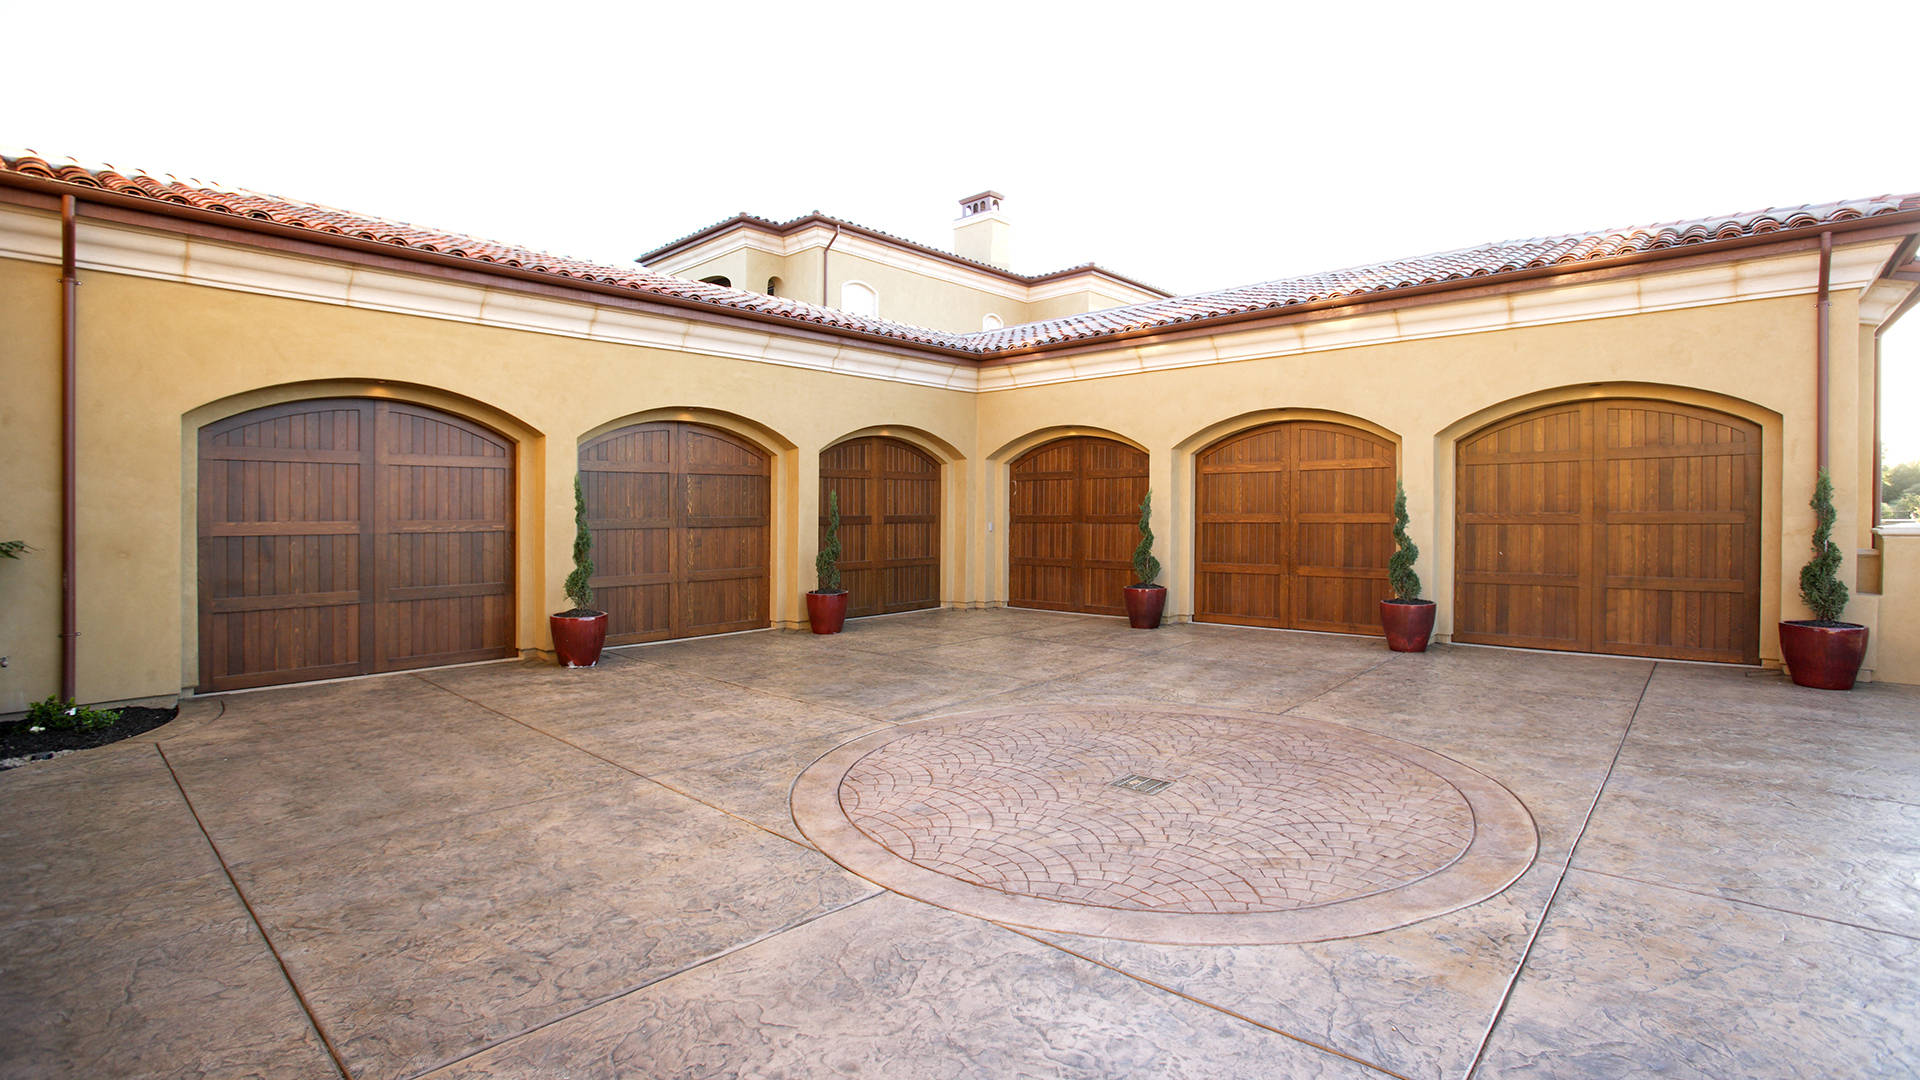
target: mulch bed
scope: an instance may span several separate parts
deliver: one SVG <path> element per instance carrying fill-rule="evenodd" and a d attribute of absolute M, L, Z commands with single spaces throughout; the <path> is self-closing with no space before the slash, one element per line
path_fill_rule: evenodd
<path fill-rule="evenodd" d="M 49 729 L 38 733 L 30 732 L 25 720 L 0 723 L 0 761 L 98 747 L 149 732 L 173 720 L 179 709 L 131 706 L 119 709 L 120 718 L 115 724 L 90 730 L 63 730 Z"/>

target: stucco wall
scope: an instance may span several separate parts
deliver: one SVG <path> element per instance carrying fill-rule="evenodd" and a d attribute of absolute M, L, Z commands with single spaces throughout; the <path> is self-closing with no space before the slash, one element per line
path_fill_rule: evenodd
<path fill-rule="evenodd" d="M 1875 680 L 1920 685 L 1920 525 L 1887 526 L 1881 538 L 1883 566 L 1883 587 L 1881 595 L 1858 597 L 1846 618 L 1865 622 L 1860 608 L 1872 612 L 1872 627 L 1865 666 Z"/>
<path fill-rule="evenodd" d="M 974 394 L 762 364 L 357 309 L 85 271 L 80 307 L 79 694 L 85 700 L 120 700 L 175 692 L 197 680 L 193 500 L 195 431 L 214 419 L 280 401 L 338 394 L 388 396 L 442 407 L 488 424 L 517 440 L 519 484 L 518 646 L 546 648 L 545 614 L 566 607 L 560 588 L 570 564 L 571 490 L 578 440 L 626 420 L 695 418 L 746 433 L 775 454 L 773 619 L 789 625 L 802 621 L 801 594 L 811 586 L 820 449 L 852 433 L 883 429 L 920 443 L 948 462 L 949 489 L 963 493 L 973 444 Z M 0 566 L 0 653 L 14 657 L 0 676 L 0 713 L 55 691 L 58 677 L 58 435 L 57 268 L 0 259 L 0 331 L 10 343 L 4 416 L 13 456 L 0 531 L 41 549 L 26 561 Z M 946 597 L 961 596 L 968 557 L 964 499 L 956 499 L 945 523 Z"/>
<path fill-rule="evenodd" d="M 1777 659 L 1777 619 L 1803 616 L 1795 584 L 1810 532 L 1810 514 L 1799 512 L 1810 496 L 1813 471 L 1813 308 L 1808 298 L 1788 297 L 1441 338 L 1433 338 L 982 393 L 979 442 L 989 472 L 977 486 L 982 520 L 1006 520 L 1006 466 L 1050 429 L 1109 433 L 1149 450 L 1156 533 L 1162 540 L 1171 615 L 1192 615 L 1193 454 L 1221 437 L 1270 420 L 1297 418 L 1354 419 L 1397 436 L 1426 594 L 1440 604 L 1437 633 L 1451 633 L 1454 440 L 1504 416 L 1561 400 L 1610 396 L 1651 397 L 1728 411 L 1760 424 L 1763 432 L 1761 656 Z M 1844 388 L 1858 383 L 1852 295 L 1834 297 L 1833 371 L 1835 431 L 1850 432 L 1860 397 Z M 1855 439 L 1837 437 L 1833 465 L 1841 520 L 1850 520 L 1865 476 Z M 1004 528 L 997 528 L 979 564 L 988 571 L 987 596 L 1006 597 Z"/>
<path fill-rule="evenodd" d="M 814 552 L 819 450 L 852 434 L 891 433 L 918 443 L 944 462 L 943 601 L 953 605 L 1005 601 L 1007 465 L 1018 453 L 1060 433 L 1109 433 L 1147 449 L 1172 615 L 1192 614 L 1193 455 L 1217 439 L 1267 420 L 1317 417 L 1355 421 L 1397 439 L 1427 594 L 1440 603 L 1439 632 L 1451 632 L 1453 451 L 1455 439 L 1504 416 L 1558 400 L 1621 395 L 1659 398 L 1729 411 L 1760 424 L 1763 434 L 1761 655 L 1778 657 L 1775 621 L 1802 615 L 1795 582 L 1807 545 L 1813 464 L 1813 302 L 1806 294 L 1430 337 L 1437 306 L 1400 321 L 1405 340 L 1300 353 L 1301 332 L 1285 327 L 1222 332 L 1203 351 L 1247 359 L 1138 371 L 1172 345 L 1130 345 L 1068 359 L 1076 369 L 1133 373 L 977 393 L 739 358 L 774 352 L 743 333 L 673 323 L 674 349 L 436 317 L 82 269 L 81 307 L 80 698 L 96 702 L 169 694 L 197 679 L 194 432 L 204 423 L 263 405 L 323 395 L 384 395 L 443 408 L 493 426 L 517 442 L 517 645 L 546 647 L 545 614 L 564 606 L 575 451 L 580 439 L 637 419 L 688 418 L 732 428 L 775 455 L 773 620 L 798 625 Z M 38 551 L 0 567 L 0 713 L 54 691 L 58 664 L 58 269 L 45 263 L 0 259 L 0 331 L 8 345 L 0 413 L 12 450 L 0 537 L 26 539 Z M 1854 291 L 1834 294 L 1832 349 L 1833 466 L 1842 521 L 1860 521 L 1871 446 L 1859 433 L 1871 383 Z M 1909 599 L 1862 602 L 1861 621 L 1895 620 L 1875 638 L 1883 678 L 1920 678 Z M 531 306 L 504 293 L 461 311 L 501 311 L 521 325 L 596 326 L 591 304 Z M 795 340 L 791 356 L 877 372 L 916 362 Z M 1920 588 L 1920 571 L 1888 554 L 1888 591 Z M 322 287 L 282 276 L 294 264 L 253 257 L 258 282 Z M 244 255 L 201 246 L 173 256 L 189 264 Z M 390 295 L 396 275 L 370 277 L 368 297 Z M 1339 341 L 1339 319 L 1328 319 L 1316 340 Z M 937 380 L 940 364 L 921 364 L 912 377 Z M 435 304 L 424 284 L 410 303 Z"/>

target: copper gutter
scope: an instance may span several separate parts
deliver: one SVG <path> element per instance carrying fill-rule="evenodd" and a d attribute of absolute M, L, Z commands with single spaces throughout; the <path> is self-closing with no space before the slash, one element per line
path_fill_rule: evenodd
<path fill-rule="evenodd" d="M 68 194 L 61 198 L 62 252 L 61 276 L 62 454 L 61 592 L 62 596 L 60 700 L 67 701 L 76 696 L 77 646 L 77 486 L 76 482 L 77 300 L 75 196 Z"/>
<path fill-rule="evenodd" d="M 1832 231 L 1822 231 L 1821 239 L 1817 292 L 1816 338 L 1816 469 L 1825 472 L 1829 465 L 1829 411 L 1830 295 L 1829 291 L 1832 249 Z"/>
<path fill-rule="evenodd" d="M 841 228 L 840 224 L 835 224 L 833 236 L 823 248 L 822 257 L 821 307 L 829 307 L 829 292 L 828 259 L 831 249 L 841 236 Z"/>

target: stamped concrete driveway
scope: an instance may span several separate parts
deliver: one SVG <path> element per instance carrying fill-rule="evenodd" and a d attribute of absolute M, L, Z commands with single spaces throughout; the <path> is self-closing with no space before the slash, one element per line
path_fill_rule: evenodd
<path fill-rule="evenodd" d="M 1920 1063 L 1920 690 L 1886 685 L 1822 694 L 1759 671 L 1467 648 L 1393 657 L 1375 640 L 1188 625 L 1142 634 L 1112 620 L 996 609 L 858 620 L 840 637 L 770 632 L 613 651 L 596 671 L 509 662 L 195 700 L 154 736 L 0 774 L 0 1077 L 1015 1077 L 1916 1076 Z M 793 779 L 839 745 L 920 718 L 997 710 L 1046 715 L 1048 705 L 1210 708 L 1285 718 L 1303 736 L 1344 729 L 1414 744 L 1503 785 L 1532 817 L 1538 848 L 1511 885 L 1479 903 L 1368 934 L 1295 944 L 1160 944 L 998 924 L 880 889 L 819 853 L 796 826 L 788 802 Z"/>

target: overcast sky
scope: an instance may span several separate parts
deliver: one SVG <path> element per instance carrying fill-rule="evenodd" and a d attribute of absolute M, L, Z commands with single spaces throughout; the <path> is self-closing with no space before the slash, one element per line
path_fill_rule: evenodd
<path fill-rule="evenodd" d="M 741 210 L 781 219 L 816 210 L 945 248 L 960 197 L 989 187 L 1004 193 L 1015 228 L 1014 269 L 1037 273 L 1088 260 L 1174 292 L 1196 291 L 1483 242 L 1920 189 L 1920 145 L 1912 131 L 1912 52 L 1920 4 L 1857 2 L 1840 7 L 1658 4 L 1043 4 L 1008 4 L 405 5 L 195 5 L 193 18 L 153 4 L 10 5 L 0 144 L 206 179 L 588 258 L 619 262 Z M 1920 459 L 1919 315 L 1886 336 L 1889 459 Z"/>

